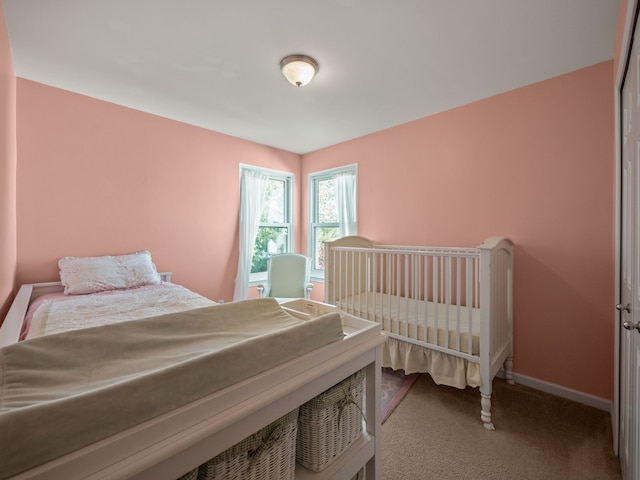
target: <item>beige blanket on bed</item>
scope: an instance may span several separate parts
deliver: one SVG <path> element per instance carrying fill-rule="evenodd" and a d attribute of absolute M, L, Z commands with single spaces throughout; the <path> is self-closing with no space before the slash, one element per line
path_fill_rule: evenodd
<path fill-rule="evenodd" d="M 285 312 L 273 299 L 266 298 L 209 307 L 140 320 L 64 333 L 33 339 L 0 349 L 0 478 L 6 478 L 157 416 L 344 337 L 339 314 L 330 314 L 307 321 L 297 319 Z"/>

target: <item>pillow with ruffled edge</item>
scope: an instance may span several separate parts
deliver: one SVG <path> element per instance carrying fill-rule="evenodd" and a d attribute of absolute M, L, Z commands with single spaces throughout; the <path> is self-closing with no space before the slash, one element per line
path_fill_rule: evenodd
<path fill-rule="evenodd" d="M 63 285 L 65 294 L 87 294 L 110 290 L 117 290 L 161 283 L 161 279 L 152 260 L 150 252 L 146 251 L 141 251 L 133 253 L 115 256 L 83 257 L 64 257 L 59 260 L 60 278 Z"/>

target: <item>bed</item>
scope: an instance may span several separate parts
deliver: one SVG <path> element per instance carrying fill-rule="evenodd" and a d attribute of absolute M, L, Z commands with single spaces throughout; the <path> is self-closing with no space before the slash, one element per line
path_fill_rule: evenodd
<path fill-rule="evenodd" d="M 69 285 L 63 281 L 22 285 L 0 329 L 0 466 L 0 478 L 22 479 L 79 478 L 104 479 L 176 479 L 357 372 L 365 370 L 365 433 L 330 466 L 318 474 L 297 467 L 294 478 L 350 478 L 364 467 L 368 479 L 379 477 L 380 357 L 384 336 L 377 324 L 336 312 L 310 317 L 293 315 L 270 298 L 218 304 L 169 282 L 170 274 L 155 274 L 152 283 L 63 296 Z M 122 294 L 136 297 L 136 293 L 159 295 L 146 310 L 137 305 L 141 318 L 124 306 Z M 73 311 L 82 311 L 81 326 L 58 326 L 60 318 L 66 324 Z M 107 312 L 99 320 L 87 322 L 87 310 Z M 124 318 L 110 318 L 111 310 L 122 310 Z M 97 307 L 105 302 L 115 308 Z M 73 304 L 87 301 L 85 308 Z"/>
<path fill-rule="evenodd" d="M 383 245 L 361 236 L 349 236 L 325 243 L 325 302 L 338 307 L 346 313 L 379 323 L 388 337 L 382 352 L 382 366 L 411 373 L 421 372 L 431 374 L 435 382 L 458 388 L 479 387 L 481 395 L 481 420 L 487 429 L 494 430 L 491 415 L 492 380 L 502 370 L 508 383 L 513 383 L 512 367 L 513 357 L 513 243 L 505 237 L 490 237 L 476 248 Z"/>

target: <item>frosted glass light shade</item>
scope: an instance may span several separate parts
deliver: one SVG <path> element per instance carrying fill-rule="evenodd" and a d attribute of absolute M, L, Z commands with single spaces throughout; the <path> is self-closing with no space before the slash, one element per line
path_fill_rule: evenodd
<path fill-rule="evenodd" d="M 313 58 L 303 55 L 291 55 L 282 59 L 280 63 L 281 70 L 283 74 L 291 84 L 299 87 L 308 84 L 318 71 L 318 64 Z"/>

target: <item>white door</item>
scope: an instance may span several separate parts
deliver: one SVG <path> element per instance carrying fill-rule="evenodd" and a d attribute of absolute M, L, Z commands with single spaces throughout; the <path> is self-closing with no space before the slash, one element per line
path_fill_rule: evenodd
<path fill-rule="evenodd" d="M 622 148 L 621 183 L 620 187 L 621 195 L 620 301 L 616 308 L 620 311 L 619 348 L 620 353 L 619 366 L 619 454 L 624 480 L 640 480 L 640 383 L 638 379 L 640 372 L 640 208 L 638 203 L 640 199 L 640 79 L 640 32 L 636 24 L 636 40 L 632 46 L 621 96 L 622 127 L 621 138 Z"/>

